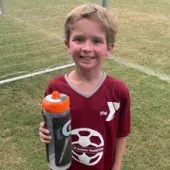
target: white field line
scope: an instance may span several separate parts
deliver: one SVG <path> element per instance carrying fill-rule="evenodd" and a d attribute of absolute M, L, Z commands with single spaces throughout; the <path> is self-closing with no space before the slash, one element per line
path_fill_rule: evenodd
<path fill-rule="evenodd" d="M 116 58 L 112 56 L 113 57 L 109 57 L 108 59 L 113 60 L 117 63 L 123 65 L 127 66 L 127 67 L 136 69 L 137 70 L 150 76 L 154 76 L 159 78 L 161 80 L 168 81 L 166 82 L 170 83 L 170 76 L 168 75 L 157 73 L 154 71 L 145 67 L 135 64 L 130 63 L 127 61 L 121 59 L 121 60 Z"/>
<path fill-rule="evenodd" d="M 21 74 L 26 73 L 30 73 L 27 71 L 18 71 L 20 72 L 16 72 L 4 75 L 0 77 L 0 79 L 13 75 Z"/>
<path fill-rule="evenodd" d="M 168 75 L 161 74 L 154 71 L 150 69 L 143 67 L 139 65 L 133 64 L 123 60 L 118 59 L 112 56 L 112 57 L 108 58 L 114 60 L 116 63 L 127 66 L 128 67 L 133 68 L 141 72 L 151 76 L 155 76 L 159 78 L 161 80 L 168 81 L 166 82 L 170 83 L 170 76 Z M 75 65 L 74 63 L 66 65 L 57 67 L 56 68 L 48 69 L 41 71 L 21 76 L 8 79 L 0 81 L 0 84 L 3 84 L 14 81 L 26 78 L 31 77 L 42 74 L 51 72 L 53 71 L 62 69 L 74 66 Z M 56 38 L 63 41 L 64 39 L 60 36 L 54 33 L 49 32 L 43 29 L 41 29 L 36 26 L 25 22 L 17 18 L 18 19 L 11 17 L 13 16 L 8 15 L 10 18 L 20 23 L 26 23 L 24 24 L 35 29 L 38 29 L 39 32 L 48 37 L 55 36 L 56 36 Z"/>
<path fill-rule="evenodd" d="M 42 71 L 32 73 L 25 75 L 12 78 L 0 81 L 0 85 L 3 84 L 19 80 L 27 78 L 34 77 L 34 76 L 43 74 L 51 72 L 58 70 L 64 69 L 67 68 L 72 67 L 76 64 L 72 63 L 70 64 L 69 64 L 53 68 L 44 70 Z"/>

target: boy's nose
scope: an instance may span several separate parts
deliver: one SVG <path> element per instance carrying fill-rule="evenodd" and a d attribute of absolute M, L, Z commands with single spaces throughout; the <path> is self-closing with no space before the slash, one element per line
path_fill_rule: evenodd
<path fill-rule="evenodd" d="M 88 41 L 86 41 L 83 46 L 82 49 L 82 51 L 87 52 L 93 51 L 92 50 L 92 43 Z"/>

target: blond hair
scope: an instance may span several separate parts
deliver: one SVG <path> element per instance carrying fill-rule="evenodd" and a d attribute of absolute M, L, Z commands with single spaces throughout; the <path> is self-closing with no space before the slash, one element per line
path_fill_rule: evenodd
<path fill-rule="evenodd" d="M 96 20 L 100 22 L 101 22 L 102 28 L 106 34 L 106 40 L 108 45 L 114 43 L 116 38 L 117 28 L 117 24 L 115 14 L 110 10 L 100 6 L 96 4 L 84 4 L 82 5 L 81 5 L 72 10 L 67 16 L 65 23 L 65 37 L 68 42 L 70 42 L 69 41 L 71 30 L 76 22 L 80 19 L 85 18 L 91 20 Z"/>

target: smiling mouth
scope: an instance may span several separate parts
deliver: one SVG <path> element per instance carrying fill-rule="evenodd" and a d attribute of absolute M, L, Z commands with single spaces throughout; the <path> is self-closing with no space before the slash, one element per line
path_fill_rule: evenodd
<path fill-rule="evenodd" d="M 81 59 L 86 60 L 91 60 L 95 58 L 95 57 L 84 56 L 80 56 Z"/>

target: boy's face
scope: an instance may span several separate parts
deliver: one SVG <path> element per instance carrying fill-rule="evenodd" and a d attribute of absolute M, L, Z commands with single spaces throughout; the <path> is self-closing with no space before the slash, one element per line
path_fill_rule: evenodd
<path fill-rule="evenodd" d="M 102 29 L 100 22 L 96 21 L 92 21 L 84 18 L 78 21 L 74 24 L 73 28 L 71 31 L 69 42 L 66 42 L 67 48 L 68 48 L 68 52 L 72 55 L 73 59 L 78 67 L 85 69 L 92 69 L 97 67 L 100 66 L 103 59 L 111 54 L 113 47 L 113 45 L 107 45 L 106 39 L 106 35 L 104 31 Z"/>

